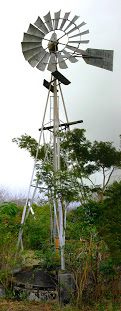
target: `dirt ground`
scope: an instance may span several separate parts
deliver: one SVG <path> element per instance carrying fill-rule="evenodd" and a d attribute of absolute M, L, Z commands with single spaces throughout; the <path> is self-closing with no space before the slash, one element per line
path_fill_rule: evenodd
<path fill-rule="evenodd" d="M 59 309 L 55 309 L 54 305 L 48 304 L 47 302 L 45 303 L 31 302 L 23 301 L 25 302 L 21 301 L 20 302 L 9 300 L 4 300 L 0 299 L 0 311 L 54 311 Z"/>

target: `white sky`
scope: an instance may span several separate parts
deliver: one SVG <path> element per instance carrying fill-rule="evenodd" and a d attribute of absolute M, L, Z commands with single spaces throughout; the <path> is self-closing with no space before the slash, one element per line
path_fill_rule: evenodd
<path fill-rule="evenodd" d="M 87 46 L 81 45 L 82 49 L 90 48 L 109 49 L 114 50 L 114 71 L 112 72 L 87 65 L 81 58 L 75 65 L 68 62 L 68 69 L 64 70 L 60 70 L 71 82 L 70 86 L 63 87 L 63 92 L 69 119 L 71 122 L 83 118 L 83 125 L 80 127 L 86 128 L 87 138 L 92 141 L 96 140 L 113 141 L 115 146 L 119 149 L 119 136 L 121 133 L 121 89 L 120 85 L 121 71 L 121 0 L 88 0 L 60 1 L 55 1 L 25 0 L 17 1 L 13 0 L 9 1 L 1 1 L 0 14 L 1 44 L 0 54 L 1 62 L 1 84 L 0 99 L 1 107 L 0 130 L 1 142 L 0 165 L 0 185 L 3 187 L 8 187 L 16 192 L 20 190 L 24 192 L 28 188 L 33 167 L 33 162 L 28 153 L 18 148 L 12 141 L 12 137 L 19 137 L 23 134 L 26 133 L 38 139 L 39 135 L 38 129 L 41 125 L 44 108 L 47 95 L 47 91 L 43 86 L 43 78 L 50 80 L 50 73 L 46 70 L 43 72 L 31 67 L 25 60 L 22 54 L 21 47 L 21 42 L 23 38 L 23 32 L 26 32 L 30 23 L 34 23 L 39 15 L 41 18 L 50 11 L 52 16 L 54 12 L 61 10 L 61 18 L 67 12 L 71 11 L 70 19 L 75 15 L 80 15 L 77 25 L 84 20 L 87 24 L 84 30 L 88 28 L 90 32 L 88 36 L 90 41 Z"/>

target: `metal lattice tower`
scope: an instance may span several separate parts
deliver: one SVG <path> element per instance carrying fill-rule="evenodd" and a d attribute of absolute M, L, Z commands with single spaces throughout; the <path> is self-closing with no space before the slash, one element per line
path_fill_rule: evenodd
<path fill-rule="evenodd" d="M 27 197 L 22 216 L 21 224 L 24 224 L 28 216 L 30 211 L 33 212 L 32 205 L 38 184 L 36 183 L 32 197 L 29 198 L 34 176 L 40 143 L 44 130 L 52 130 L 53 144 L 54 153 L 53 157 L 54 167 L 54 171 L 56 172 L 61 169 L 60 164 L 60 143 L 58 135 L 59 129 L 63 127 L 67 128 L 71 125 L 82 121 L 82 120 L 75 122 L 69 122 L 61 86 L 61 84 L 69 85 L 70 81 L 63 76 L 58 70 L 68 68 L 67 63 L 69 60 L 72 64 L 78 62 L 80 56 L 88 64 L 108 70 L 113 71 L 113 50 L 102 50 L 89 48 L 85 50 L 80 49 L 80 46 L 90 43 L 88 39 L 83 39 L 85 35 L 89 34 L 89 30 L 80 30 L 87 24 L 83 21 L 77 25 L 76 22 L 79 17 L 75 15 L 73 18 L 69 18 L 71 12 L 66 12 L 62 18 L 60 11 L 54 13 L 54 18 L 51 18 L 50 12 L 44 16 L 43 21 L 39 16 L 34 24 L 30 24 L 26 33 L 24 33 L 22 44 L 22 50 L 24 57 L 32 67 L 35 67 L 41 71 L 43 71 L 47 68 L 51 73 L 51 77 L 50 82 L 44 80 L 44 85 L 48 90 L 48 92 L 43 119 L 40 131 L 40 135 L 38 145 L 35 161 Z M 64 257 L 65 235 L 66 215 L 66 211 L 63 211 L 59 198 L 53 198 L 54 214 L 54 221 L 61 251 L 61 269 L 65 269 Z M 45 125 L 45 118 L 51 91 L 53 94 L 53 121 L 50 117 L 49 125 Z M 63 105 L 65 117 L 65 122 L 60 123 L 59 113 L 58 96 L 61 97 Z M 21 246 L 23 250 L 22 236 L 23 232 L 23 227 L 22 225 L 18 239 L 18 246 L 21 242 Z M 59 212 L 59 218 L 58 220 L 57 212 Z"/>

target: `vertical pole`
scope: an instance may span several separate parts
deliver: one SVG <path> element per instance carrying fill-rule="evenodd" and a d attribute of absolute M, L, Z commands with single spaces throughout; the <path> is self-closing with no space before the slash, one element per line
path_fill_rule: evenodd
<path fill-rule="evenodd" d="M 53 143 L 54 153 L 53 162 L 54 168 L 54 172 L 57 172 L 58 168 L 58 162 L 57 145 L 57 132 L 59 128 L 59 123 L 57 109 L 58 109 L 57 104 L 57 82 L 55 78 L 54 80 L 54 101 L 53 118 Z M 58 247 L 58 242 L 57 225 L 58 219 L 55 218 L 55 212 L 54 215 L 54 239 L 56 250 Z M 56 214 L 57 212 L 57 203 L 55 189 L 54 190 L 54 212 L 56 208 Z M 55 187 L 56 189 L 56 184 Z"/>
<path fill-rule="evenodd" d="M 56 173 L 59 169 L 60 171 L 60 141 L 58 136 L 59 126 L 59 109 L 57 99 L 57 82 L 55 78 L 54 83 L 54 136 L 53 140 L 54 144 L 54 170 Z M 58 206 L 59 216 L 59 220 L 55 220 L 57 221 L 55 222 L 59 221 L 59 241 L 61 252 L 61 269 L 64 270 L 65 270 L 65 266 L 64 249 L 64 244 L 65 246 L 64 239 L 64 229 L 63 216 L 63 212 L 62 205 L 59 199 L 58 200 Z M 55 241 L 57 245 L 57 238 L 55 238 Z M 54 200 L 56 200 L 55 197 Z M 56 206 L 57 208 L 57 203 Z"/>
<path fill-rule="evenodd" d="M 59 168 L 60 170 L 60 156 L 59 139 L 57 133 L 59 129 L 59 115 L 58 110 L 57 95 L 57 91 L 56 78 L 54 81 L 54 139 L 53 137 L 54 141 L 54 169 L 55 173 Z"/>

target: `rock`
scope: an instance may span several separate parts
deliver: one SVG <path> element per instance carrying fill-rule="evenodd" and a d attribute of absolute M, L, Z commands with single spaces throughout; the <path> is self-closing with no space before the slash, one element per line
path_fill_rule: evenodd
<path fill-rule="evenodd" d="M 57 299 L 58 295 L 56 285 L 56 280 L 54 275 L 49 274 L 46 270 L 42 269 L 38 264 L 37 266 L 31 267 L 27 269 L 22 270 L 21 272 L 17 273 L 14 275 L 13 284 L 13 289 L 14 293 L 18 298 L 22 298 L 26 297 L 27 300 L 33 300 L 38 301 L 43 300 L 45 301 L 50 299 L 51 300 Z"/>
<path fill-rule="evenodd" d="M 3 285 L 1 283 L 0 285 L 0 298 L 6 297 L 5 289 Z"/>
<path fill-rule="evenodd" d="M 59 291 L 59 300 L 61 304 L 65 304 L 70 303 L 71 297 L 72 295 L 75 291 L 75 286 L 74 277 L 73 273 L 69 273 L 65 271 L 66 272 L 62 271 L 59 271 L 58 274 Z"/>

